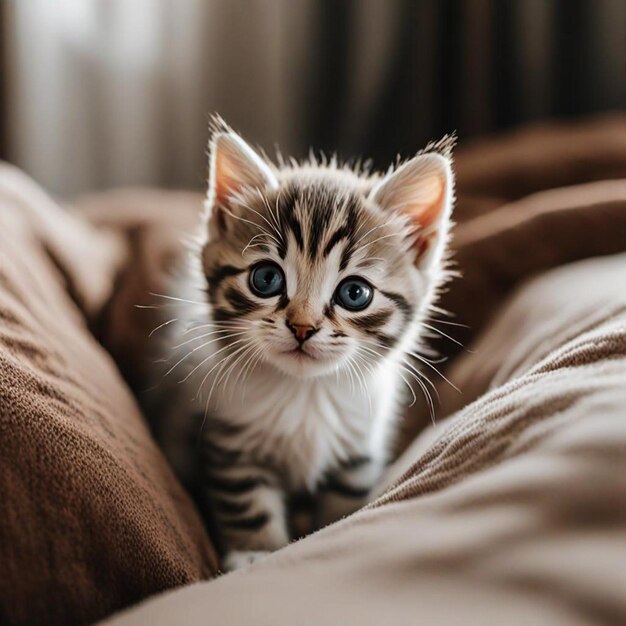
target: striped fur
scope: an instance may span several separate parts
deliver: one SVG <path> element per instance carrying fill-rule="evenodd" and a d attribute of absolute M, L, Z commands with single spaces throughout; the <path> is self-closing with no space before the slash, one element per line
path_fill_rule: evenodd
<path fill-rule="evenodd" d="M 444 141 L 383 177 L 344 169 L 335 162 L 273 165 L 257 155 L 238 136 L 220 123 L 211 145 L 211 179 L 200 249 L 189 257 L 197 272 L 183 283 L 182 299 L 192 302 L 183 328 L 169 336 L 174 346 L 181 401 L 170 419 L 193 424 L 196 432 L 204 420 L 201 456 L 206 497 L 225 552 L 225 568 L 239 567 L 289 542 L 286 506 L 288 496 L 306 490 L 319 496 L 318 522 L 323 525 L 362 506 L 385 465 L 396 420 L 406 396 L 405 382 L 413 376 L 405 357 L 419 346 L 422 322 L 444 278 L 443 259 L 453 194 L 449 155 L 453 140 Z M 284 289 L 270 297 L 260 297 L 251 284 L 252 269 L 264 263 L 273 263 L 284 276 Z M 335 291 L 344 280 L 360 279 L 374 291 L 372 301 L 363 311 L 348 310 Z"/>

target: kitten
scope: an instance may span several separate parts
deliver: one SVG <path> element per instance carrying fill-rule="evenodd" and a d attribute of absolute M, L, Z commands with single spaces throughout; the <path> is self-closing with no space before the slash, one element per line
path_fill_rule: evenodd
<path fill-rule="evenodd" d="M 245 143 L 243 139 L 220 121 L 210 141 L 210 181 L 199 251 L 191 254 L 198 271 L 182 280 L 184 291 L 199 279 L 208 299 L 187 320 L 194 325 L 179 335 L 176 347 L 186 351 L 174 367 L 188 367 L 181 388 L 185 393 L 169 423 L 195 417 L 195 434 L 205 416 L 201 451 L 204 488 L 223 550 L 225 570 L 235 569 L 287 544 L 290 539 L 286 510 L 287 496 L 305 490 L 316 495 L 318 525 L 323 526 L 352 512 L 367 502 L 368 495 L 381 476 L 405 395 L 403 390 L 411 372 L 406 356 L 418 346 L 424 318 L 445 276 L 443 262 L 453 201 L 453 180 L 450 153 L 455 139 L 448 137 L 382 176 L 359 173 L 330 162 L 274 166 Z M 205 399 L 188 402 L 200 387 Z"/>

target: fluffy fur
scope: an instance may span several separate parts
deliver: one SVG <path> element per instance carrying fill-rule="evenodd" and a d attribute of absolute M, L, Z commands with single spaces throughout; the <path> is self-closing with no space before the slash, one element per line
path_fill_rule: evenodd
<path fill-rule="evenodd" d="M 270 164 L 221 121 L 216 122 L 210 146 L 210 178 L 205 218 L 197 248 L 190 255 L 191 270 L 177 283 L 174 296 L 189 304 L 185 323 L 169 335 L 174 354 L 166 379 L 177 376 L 180 401 L 168 418 L 163 444 L 181 470 L 195 452 L 188 447 L 173 451 L 181 439 L 173 434 L 183 424 L 203 424 L 201 456 L 204 491 L 225 552 L 224 567 L 232 570 L 284 545 L 290 540 L 286 509 L 287 496 L 304 490 L 316 495 L 318 524 L 326 524 L 361 507 L 382 473 L 409 379 L 424 385 L 409 356 L 418 348 L 425 317 L 446 275 L 443 262 L 453 201 L 453 181 L 450 154 L 454 139 L 448 137 L 380 176 L 339 166 L 335 161 Z M 255 269 L 269 266 L 268 282 L 282 278 L 283 289 L 271 296 L 259 295 L 252 282 Z M 355 298 L 370 293 L 373 299 L 361 311 L 347 308 L 338 291 L 343 284 Z"/>

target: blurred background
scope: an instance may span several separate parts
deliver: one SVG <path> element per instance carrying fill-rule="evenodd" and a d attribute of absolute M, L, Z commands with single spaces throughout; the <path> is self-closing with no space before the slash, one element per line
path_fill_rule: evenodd
<path fill-rule="evenodd" d="M 205 181 L 209 113 L 218 112 L 250 141 L 273 154 L 275 143 L 287 154 L 303 157 L 311 147 L 339 153 L 343 158 L 365 156 L 382 168 L 398 154 L 409 155 L 430 140 L 457 129 L 461 143 L 533 121 L 582 118 L 622 109 L 626 101 L 625 61 L 626 2 L 621 0 L 0 0 L 0 157 L 17 164 L 53 193 L 68 198 L 84 191 L 126 185 L 153 185 L 178 188 L 202 188 Z"/>

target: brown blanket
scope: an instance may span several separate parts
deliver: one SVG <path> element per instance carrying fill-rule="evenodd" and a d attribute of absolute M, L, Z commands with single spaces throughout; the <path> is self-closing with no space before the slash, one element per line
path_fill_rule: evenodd
<path fill-rule="evenodd" d="M 501 314 L 498 308 L 526 277 L 570 261 L 626 250 L 626 189 L 623 181 L 588 182 L 626 175 L 626 138 L 623 116 L 575 128 L 559 127 L 518 134 L 457 155 L 459 206 L 455 256 L 466 277 L 453 283 L 444 303 L 460 321 L 472 324 L 459 338 L 471 343 L 480 329 L 486 331 L 470 353 L 455 359 L 448 373 L 464 392 L 461 396 L 442 383 L 440 417 L 457 412 L 449 421 L 422 434 L 389 474 L 390 489 L 369 509 L 278 554 L 250 571 L 176 594 L 131 617 L 134 623 L 183 621 L 186 612 L 199 621 L 216 614 L 218 623 L 412 623 L 423 616 L 437 622 L 458 622 L 457 602 L 467 616 L 495 616 L 506 606 L 507 624 L 559 617 L 564 624 L 625 616 L 615 564 L 623 557 L 613 537 L 624 529 L 623 451 L 626 441 L 618 416 L 623 410 L 624 350 L 622 301 L 616 288 L 624 271 L 624 257 L 561 270 L 524 289 Z M 164 589 L 206 578 L 216 571 L 215 558 L 196 511 L 169 471 L 110 355 L 135 393 L 144 389 L 154 311 L 133 306 L 154 303 L 148 292 L 162 290 L 162 278 L 176 260 L 180 237 L 196 222 L 202 196 L 195 194 L 138 191 L 101 194 L 83 199 L 75 208 L 78 218 L 62 213 L 36 186 L 13 168 L 0 168 L 0 495 L 0 623 L 88 623 Z M 525 196 L 559 184 L 586 186 Z M 444 339 L 437 346 L 452 355 L 456 345 Z M 464 329 L 439 325 L 448 335 Z"/>
<path fill-rule="evenodd" d="M 105 305 L 114 284 L 114 277 L 126 260 L 124 241 L 110 233 L 100 233 L 66 215 L 20 172 L 0 164 L 0 624 L 87 624 L 156 592 L 207 577 L 216 570 L 216 562 L 203 526 L 185 493 L 177 483 L 151 437 L 135 401 L 110 357 L 89 332 L 88 321 Z"/>

